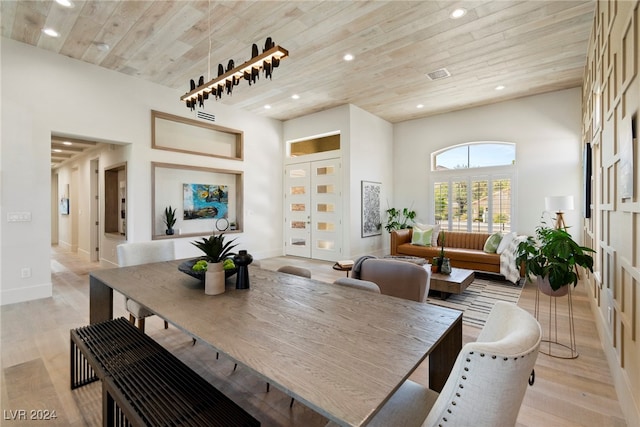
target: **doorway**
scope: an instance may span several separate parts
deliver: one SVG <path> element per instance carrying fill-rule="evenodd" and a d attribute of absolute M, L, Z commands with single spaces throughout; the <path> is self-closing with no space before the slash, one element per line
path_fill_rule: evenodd
<path fill-rule="evenodd" d="M 99 227 L 100 210 L 99 187 L 99 159 L 98 158 L 90 160 L 90 233 L 89 237 L 90 241 L 89 248 L 89 254 L 90 261 L 99 261 L 100 257 L 100 253 L 99 251 L 100 245 L 99 236 L 100 238 Z"/>
<path fill-rule="evenodd" d="M 340 258 L 342 251 L 342 235 L 341 176 L 340 159 L 332 159 L 292 164 L 285 166 L 285 255 L 290 255 L 329 261 L 336 261 Z"/>

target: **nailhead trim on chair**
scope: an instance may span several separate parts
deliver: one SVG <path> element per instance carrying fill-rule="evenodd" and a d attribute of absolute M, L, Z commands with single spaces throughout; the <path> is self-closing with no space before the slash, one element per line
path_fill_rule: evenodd
<path fill-rule="evenodd" d="M 447 414 L 453 414 L 452 409 L 455 408 L 451 408 L 457 406 L 457 402 L 453 399 L 450 403 L 451 407 L 446 409 Z M 462 374 L 461 378 L 461 382 L 467 380 L 467 376 Z M 469 366 L 464 366 L 463 369 L 466 372 L 470 372 Z M 456 392 L 455 395 L 458 399 L 462 397 L 460 392 Z M 469 356 L 464 360 L 469 364 L 472 360 Z M 458 385 L 459 389 L 464 389 L 464 384 L 460 383 Z M 446 424 L 448 421 L 447 417 L 443 416 L 442 419 Z M 479 357 L 485 357 L 485 353 L 479 353 Z M 490 355 L 492 359 L 497 359 L 497 355 Z M 502 357 L 503 361 L 507 361 L 510 359 L 507 357 Z M 446 427 L 442 423 L 438 423 L 438 427 Z M 515 356 L 512 360 L 516 361 L 520 358 Z M 474 355 L 475 352 L 471 351 L 468 355 Z M 525 355 L 528 356 L 529 354 Z"/>

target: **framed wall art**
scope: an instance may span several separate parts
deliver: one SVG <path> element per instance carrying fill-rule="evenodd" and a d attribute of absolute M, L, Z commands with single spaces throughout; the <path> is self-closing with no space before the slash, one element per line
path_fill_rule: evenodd
<path fill-rule="evenodd" d="M 381 233 L 381 213 L 380 209 L 381 187 L 381 183 L 377 182 L 361 181 L 361 195 L 362 217 L 361 222 L 362 226 L 361 237 L 368 237 L 382 234 Z"/>

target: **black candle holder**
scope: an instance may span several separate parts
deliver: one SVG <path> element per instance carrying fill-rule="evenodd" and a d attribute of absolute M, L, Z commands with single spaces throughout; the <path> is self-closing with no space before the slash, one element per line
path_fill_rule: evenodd
<path fill-rule="evenodd" d="M 248 270 L 248 266 L 253 260 L 252 255 L 248 254 L 246 250 L 240 250 L 239 253 L 234 256 L 234 262 L 237 268 L 236 289 L 250 289 L 250 283 Z"/>

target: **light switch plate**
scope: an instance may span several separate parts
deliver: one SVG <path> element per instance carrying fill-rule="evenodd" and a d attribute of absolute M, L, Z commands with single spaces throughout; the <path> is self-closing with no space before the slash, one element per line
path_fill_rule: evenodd
<path fill-rule="evenodd" d="M 31 212 L 10 212 L 8 213 L 7 214 L 7 221 L 10 222 L 30 222 L 31 220 Z"/>

